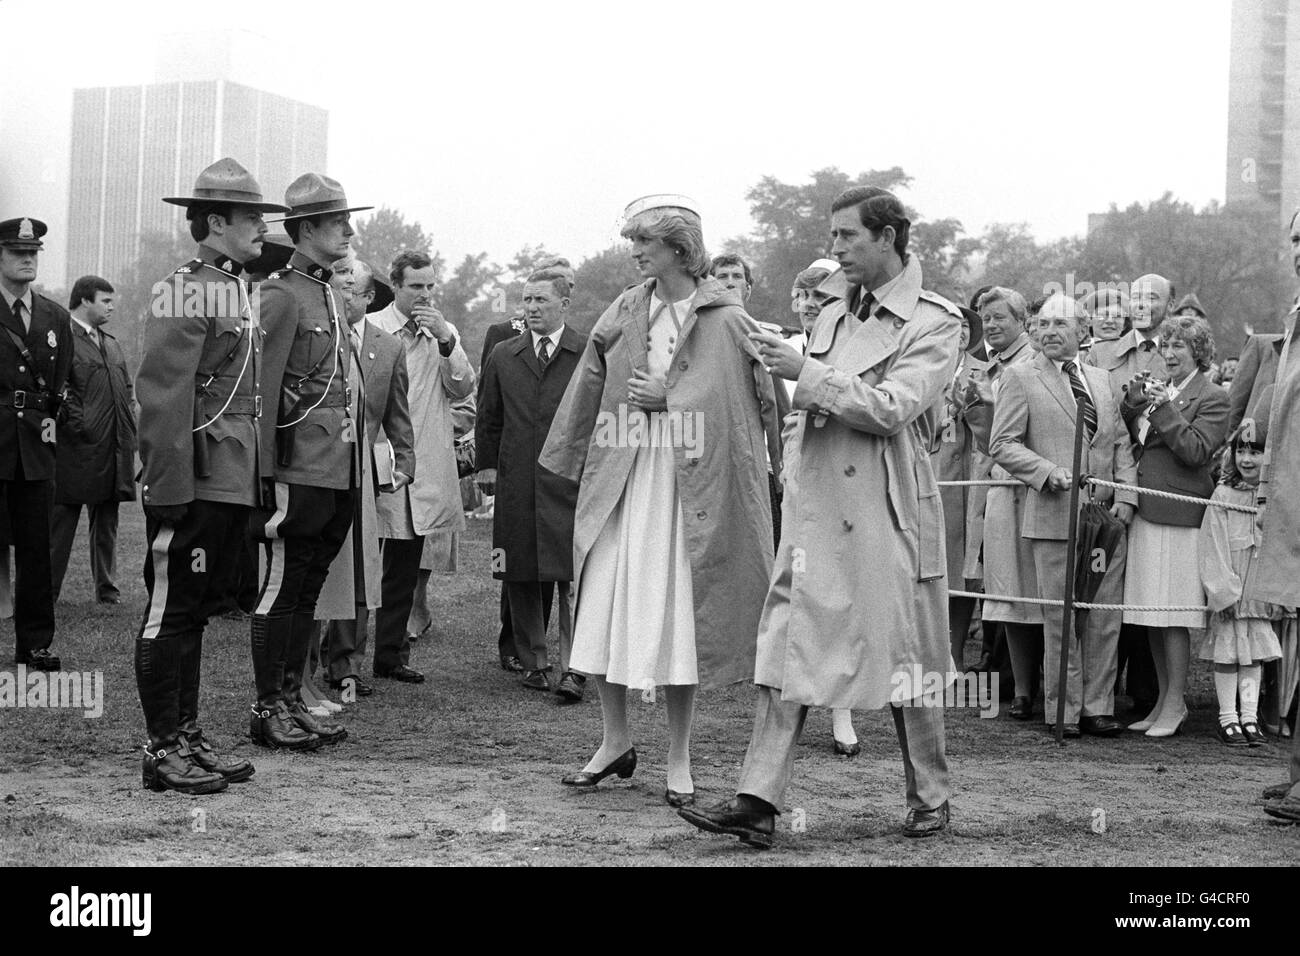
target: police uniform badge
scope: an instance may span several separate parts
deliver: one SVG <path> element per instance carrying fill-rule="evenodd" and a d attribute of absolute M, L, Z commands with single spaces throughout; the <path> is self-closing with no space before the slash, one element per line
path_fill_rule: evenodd
<path fill-rule="evenodd" d="M 21 240 L 32 240 L 36 238 L 32 221 L 28 218 L 23 218 L 20 224 L 17 238 Z"/>
<path fill-rule="evenodd" d="M 57 339 L 54 331 L 50 330 L 47 334 L 47 342 L 50 348 L 57 348 Z"/>

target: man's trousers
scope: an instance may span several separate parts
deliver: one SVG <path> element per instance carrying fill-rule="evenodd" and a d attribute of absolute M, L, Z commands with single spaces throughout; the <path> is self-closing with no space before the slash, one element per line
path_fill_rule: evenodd
<path fill-rule="evenodd" d="M 116 547 L 118 532 L 119 501 L 114 499 L 94 504 L 53 504 L 51 525 L 52 575 L 53 593 L 57 601 L 68 566 L 83 506 L 87 511 L 89 526 L 89 553 L 96 598 L 101 601 L 120 598 L 120 591 L 116 584 Z"/>
<path fill-rule="evenodd" d="M 754 725 L 737 792 L 760 798 L 780 810 L 792 774 L 795 751 L 809 707 L 781 700 L 781 691 L 759 685 Z M 936 809 L 949 799 L 950 789 L 944 743 L 944 707 L 921 706 L 918 700 L 916 706 L 890 706 L 903 758 L 908 808 L 919 810 Z"/>
<path fill-rule="evenodd" d="M 53 485 L 52 480 L 24 480 L 18 461 L 15 480 L 0 480 L 0 496 L 8 511 L 15 561 L 14 604 L 14 622 L 17 655 L 21 656 L 51 647 L 55 630 L 54 597 L 52 582 L 50 531 Z"/>
<path fill-rule="evenodd" d="M 559 593 L 559 655 L 560 673 L 568 673 L 573 629 L 569 598 L 569 582 L 536 582 L 504 581 L 513 635 L 513 647 L 525 670 L 532 671 L 550 669 L 546 636 L 555 595 Z"/>
<path fill-rule="evenodd" d="M 1072 627 L 1067 666 L 1067 686 L 1064 720 L 1065 725 L 1077 725 L 1081 716 L 1114 716 L 1114 689 L 1118 666 L 1118 644 L 1122 612 L 1093 610 L 1087 613 L 1086 634 L 1080 635 L 1077 627 Z M 1055 725 L 1057 718 L 1060 658 L 1062 650 L 1062 608 L 1045 605 L 1043 631 L 1044 722 Z M 1031 543 L 1039 596 L 1063 600 L 1067 555 L 1067 541 L 1034 539 Z M 1117 548 L 1094 599 L 1095 603 L 1118 604 L 1123 602 L 1123 581 L 1126 565 L 1126 550 L 1122 545 Z"/>
<path fill-rule="evenodd" d="M 387 538 L 381 540 L 382 564 L 381 607 L 376 611 L 375 644 L 373 671 L 377 676 L 409 664 L 410 650 L 407 626 L 413 600 L 425 538 L 417 536 L 410 539 Z"/>

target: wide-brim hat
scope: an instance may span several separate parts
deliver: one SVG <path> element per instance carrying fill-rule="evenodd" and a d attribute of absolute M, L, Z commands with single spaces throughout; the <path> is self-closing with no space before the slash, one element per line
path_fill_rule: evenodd
<path fill-rule="evenodd" d="M 388 282 L 378 277 L 372 270 L 372 284 L 374 296 L 366 311 L 370 314 L 386 309 L 395 299 L 394 291 Z"/>
<path fill-rule="evenodd" d="M 39 251 L 44 247 L 41 239 L 49 229 L 44 222 L 28 217 L 19 217 L 0 222 L 0 247 L 18 251 Z"/>
<path fill-rule="evenodd" d="M 373 206 L 349 206 L 341 184 L 332 178 L 319 173 L 306 173 L 294 180 L 286 189 L 285 202 L 288 207 L 288 214 L 281 219 L 272 221 L 280 221 L 324 215 L 371 210 Z"/>
<path fill-rule="evenodd" d="M 958 305 L 960 311 L 969 324 L 970 332 L 967 351 L 971 351 L 979 347 L 983 340 L 983 324 L 979 313 L 968 307 Z"/>
<path fill-rule="evenodd" d="M 192 195 L 187 197 L 163 197 L 162 202 L 185 207 L 198 203 L 210 202 L 246 206 L 260 211 L 281 213 L 289 211 L 286 206 L 264 201 L 261 189 L 255 178 L 238 162 L 232 158 L 227 157 L 217 161 L 202 171 L 196 180 Z"/>

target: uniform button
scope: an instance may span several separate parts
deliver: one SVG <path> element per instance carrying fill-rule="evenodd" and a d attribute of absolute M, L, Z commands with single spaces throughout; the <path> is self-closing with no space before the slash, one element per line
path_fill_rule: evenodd
<path fill-rule="evenodd" d="M 850 532 L 853 528 L 853 523 L 847 520 L 842 521 L 844 532 Z"/>
<path fill-rule="evenodd" d="M 707 512 L 702 510 L 697 513 L 697 519 L 701 520 L 705 520 L 707 517 Z"/>
<path fill-rule="evenodd" d="M 24 366 L 19 365 L 18 370 L 20 373 L 26 371 L 25 366 Z"/>
<path fill-rule="evenodd" d="M 678 366 L 680 370 L 685 371 L 689 368 L 689 364 L 686 360 L 680 361 Z"/>
<path fill-rule="evenodd" d="M 24 417 L 24 413 L 22 411 L 18 411 L 17 413 L 17 417 L 19 418 L 23 418 Z"/>
<path fill-rule="evenodd" d="M 856 468 L 852 465 L 848 465 L 844 470 L 844 474 L 851 477 L 856 474 Z"/>

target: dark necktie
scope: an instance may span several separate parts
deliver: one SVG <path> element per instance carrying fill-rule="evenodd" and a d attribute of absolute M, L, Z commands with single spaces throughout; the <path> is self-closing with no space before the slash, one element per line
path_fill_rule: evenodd
<path fill-rule="evenodd" d="M 1150 340 L 1143 340 L 1139 346 L 1140 351 L 1147 352 L 1154 349 L 1154 342 Z"/>
<path fill-rule="evenodd" d="M 23 302 L 20 300 L 15 300 L 13 311 L 15 317 L 23 327 L 25 333 L 31 331 L 25 315 Z"/>
<path fill-rule="evenodd" d="M 861 294 L 860 299 L 860 304 L 856 314 L 861 321 L 865 321 L 871 317 L 871 311 L 874 306 L 875 302 L 873 294 L 864 290 Z"/>
<path fill-rule="evenodd" d="M 538 360 L 540 365 L 543 370 L 548 366 L 550 359 L 550 338 L 543 338 L 539 344 L 538 353 Z"/>
<path fill-rule="evenodd" d="M 1071 360 L 1065 363 L 1064 367 L 1069 377 L 1072 391 L 1082 412 L 1084 422 L 1086 439 L 1090 442 L 1096 432 L 1098 421 L 1095 407 L 1085 387 L 1081 374 L 1075 361 Z"/>

